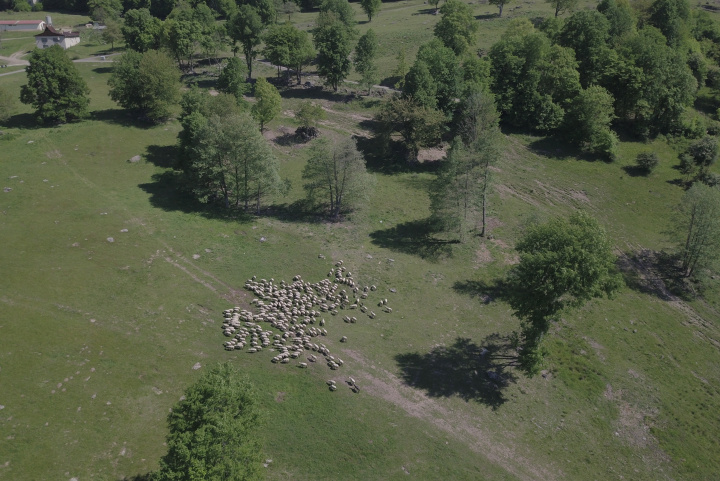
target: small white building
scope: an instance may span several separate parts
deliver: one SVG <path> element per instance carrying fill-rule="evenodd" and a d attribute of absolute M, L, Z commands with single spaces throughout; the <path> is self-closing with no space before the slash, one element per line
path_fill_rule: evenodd
<path fill-rule="evenodd" d="M 80 41 L 80 32 L 59 32 L 51 26 L 46 26 L 45 29 L 42 33 L 35 36 L 36 42 L 36 47 L 41 49 L 50 47 L 54 45 L 60 45 L 63 49 L 67 49 L 79 43 Z"/>
<path fill-rule="evenodd" d="M 46 22 L 42 20 L 0 20 L 0 31 L 35 31 L 33 30 L 43 31 L 46 25 Z"/>

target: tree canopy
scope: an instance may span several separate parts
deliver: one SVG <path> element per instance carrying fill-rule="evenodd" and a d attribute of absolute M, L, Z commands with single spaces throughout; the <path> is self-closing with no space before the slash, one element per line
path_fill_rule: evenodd
<path fill-rule="evenodd" d="M 508 281 L 510 288 L 509 302 L 515 314 L 522 322 L 520 364 L 525 371 L 531 374 L 538 371 L 543 356 L 542 341 L 552 322 L 557 321 L 561 313 L 569 309 L 579 307 L 591 299 L 606 296 L 612 296 L 623 284 L 622 278 L 615 268 L 616 258 L 612 251 L 612 246 L 605 231 L 596 220 L 583 211 L 571 215 L 568 219 L 558 218 L 530 227 L 516 245 L 516 249 L 520 255 L 520 262 L 510 273 Z"/>
<path fill-rule="evenodd" d="M 382 4 L 382 0 L 361 0 L 360 3 L 362 9 L 368 17 L 368 22 L 372 21 L 373 17 L 377 16 L 381 8 Z"/>
<path fill-rule="evenodd" d="M 167 419 L 169 431 L 166 439 L 169 452 L 160 460 L 160 467 L 153 478 L 159 481 L 192 480 L 219 481 L 247 481 L 261 479 L 262 453 L 257 438 L 257 433 L 261 426 L 261 410 L 253 388 L 229 362 L 214 366 L 200 377 L 195 383 L 185 390 L 183 399 L 174 406 Z"/>
<path fill-rule="evenodd" d="M 686 277 L 693 277 L 699 269 L 716 267 L 715 263 L 720 257 L 720 191 L 716 189 L 697 182 L 685 193 L 674 217 L 673 233 L 678 246 L 680 262 L 683 273 Z"/>
<path fill-rule="evenodd" d="M 447 0 L 440 9 L 441 19 L 436 25 L 434 29 L 434 34 L 449 48 L 457 55 L 462 55 L 473 47 L 477 41 L 478 24 L 473 15 L 472 10 L 469 5 L 458 0 Z"/>
<path fill-rule="evenodd" d="M 40 122 L 47 123 L 66 122 L 80 120 L 88 115 L 89 95 L 89 88 L 64 50 L 58 44 L 48 48 L 34 50 L 29 59 L 29 64 L 26 70 L 27 84 L 22 86 L 20 98 L 22 103 L 31 105 L 35 110 L 35 115 Z"/>
<path fill-rule="evenodd" d="M 246 82 L 247 69 L 243 62 L 238 57 L 233 57 L 228 59 L 218 78 L 217 85 L 219 91 L 231 94 L 237 98 L 235 99 L 241 100 L 243 95 L 247 94 L 251 89 L 251 85 Z"/>
<path fill-rule="evenodd" d="M 259 13 L 255 8 L 247 4 L 243 4 L 228 22 L 227 28 L 230 38 L 235 42 L 239 42 L 241 46 L 246 62 L 248 74 L 248 78 L 252 78 L 252 63 L 257 55 L 257 48 L 262 41 L 262 36 L 265 26 Z"/>
<path fill-rule="evenodd" d="M 280 111 L 282 107 L 281 102 L 281 97 L 277 89 L 264 78 L 260 78 L 256 81 L 254 94 L 256 100 L 252 107 L 252 115 L 257 120 L 260 125 L 260 130 L 262 131 L 266 123 L 270 122 Z"/>
<path fill-rule="evenodd" d="M 375 62 L 379 46 L 377 38 L 373 29 L 369 29 L 358 41 L 353 58 L 355 69 L 361 76 L 361 84 L 369 90 L 379 79 Z"/>
<path fill-rule="evenodd" d="M 333 145 L 328 139 L 320 139 L 313 142 L 310 157 L 301 175 L 305 181 L 304 187 L 310 202 L 327 207 L 330 218 L 338 221 L 342 213 L 347 213 L 360 206 L 368 199 L 374 184 L 374 178 L 367 173 L 364 157 L 357 149 L 354 140 L 346 138 Z"/>
<path fill-rule="evenodd" d="M 345 24 L 338 20 L 330 19 L 319 24 L 314 31 L 314 41 L 318 52 L 317 61 L 317 67 L 318 73 L 336 92 L 340 83 L 350 74 L 351 62 L 349 57 L 352 50 L 352 44 L 351 33 Z"/>
<path fill-rule="evenodd" d="M 177 104 L 180 94 L 180 73 L 172 59 L 163 52 L 152 50 L 142 53 L 129 50 L 116 60 L 113 67 L 113 73 L 108 81 L 110 98 L 125 108 L 138 110 L 143 116 L 154 122 L 158 122 L 169 117 L 172 106 Z"/>

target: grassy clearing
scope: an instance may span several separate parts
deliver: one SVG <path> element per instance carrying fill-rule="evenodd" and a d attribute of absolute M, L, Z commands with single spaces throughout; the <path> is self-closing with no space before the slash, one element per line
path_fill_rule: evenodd
<path fill-rule="evenodd" d="M 429 214 L 426 190 L 434 175 L 432 163 L 413 170 L 381 159 L 369 163 L 378 183 L 371 203 L 350 221 L 332 225 L 312 216 L 294 217 L 295 202 L 303 196 L 301 174 L 307 148 L 282 139 L 282 133 L 296 128 L 291 113 L 302 98 L 317 97 L 328 110 L 323 135 L 364 133 L 377 103 L 311 89 L 285 90 L 283 114 L 267 127 L 285 176 L 293 181 L 293 191 L 259 219 L 209 210 L 178 194 L 171 168 L 178 123 L 143 127 L 107 98 L 107 66 L 77 64 L 92 91 L 91 118 L 82 123 L 37 129 L 26 105 L 2 129 L 0 179 L 9 192 L 0 192 L 0 339 L 0 406 L 0 479 L 117 479 L 151 471 L 164 451 L 165 414 L 198 374 L 192 366 L 230 359 L 242 367 L 261 393 L 267 422 L 263 435 L 269 479 L 406 479 L 509 479 L 712 479 L 718 471 L 720 362 L 716 283 L 709 286 L 705 298 L 685 302 L 664 289 L 642 249 L 661 250 L 670 246 L 663 233 L 670 209 L 680 197 L 674 143 L 660 138 L 650 144 L 622 142 L 620 160 L 612 164 L 586 161 L 553 140 L 509 133 L 491 202 L 492 239 L 455 244 L 422 236 L 422 222 Z M 479 348 L 499 345 L 517 325 L 495 284 L 515 260 L 512 245 L 526 222 L 579 209 L 588 209 L 612 234 L 618 253 L 627 255 L 628 286 L 613 301 L 597 301 L 565 317 L 552 334 L 547 377 L 523 378 L 509 368 L 503 372 L 517 380 L 500 391 L 490 386 L 485 371 L 502 368 L 478 357 Z M 317 364 L 306 370 L 268 362 L 272 354 L 222 351 L 221 310 L 250 300 L 240 286 L 251 276 L 289 280 L 296 273 L 311 281 L 320 280 L 339 258 L 363 284 L 376 284 L 395 312 L 349 324 L 328 316 L 328 347 L 346 361 L 338 375 Z M 401 27 L 413 33 L 428 14 L 403 16 L 428 8 L 420 2 L 390 2 L 372 25 L 386 39 Z M 640 150 L 655 149 L 662 163 L 650 177 L 633 177 L 626 169 Z M 325 379 L 357 379 L 362 393 L 325 390 Z M 0 85 L 18 94 L 25 75 L 0 76 Z M 550 10 L 546 3 L 526 4 L 516 14 Z M 312 14 L 299 14 L 293 21 L 310 24 Z M 258 75 L 274 75 L 274 68 L 258 66 Z M 478 12 L 496 10 L 488 5 L 476 5 Z M 488 27 L 508 20 L 489 18 Z M 138 153 L 143 161 L 127 162 Z M 384 62 L 395 55 L 387 49 Z"/>

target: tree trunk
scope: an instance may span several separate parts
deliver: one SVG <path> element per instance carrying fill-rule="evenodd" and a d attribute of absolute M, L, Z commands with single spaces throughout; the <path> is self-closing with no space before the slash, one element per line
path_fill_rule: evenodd
<path fill-rule="evenodd" d="M 500 4 L 498 5 L 499 9 L 499 17 L 502 17 L 503 9 L 504 5 L 502 4 Z"/>

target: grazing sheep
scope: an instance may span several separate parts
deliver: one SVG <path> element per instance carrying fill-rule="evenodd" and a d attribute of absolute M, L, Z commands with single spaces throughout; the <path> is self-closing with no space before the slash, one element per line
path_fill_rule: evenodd
<path fill-rule="evenodd" d="M 341 343 L 343 343 L 347 342 L 347 338 L 346 336 L 342 336 L 340 340 Z"/>

